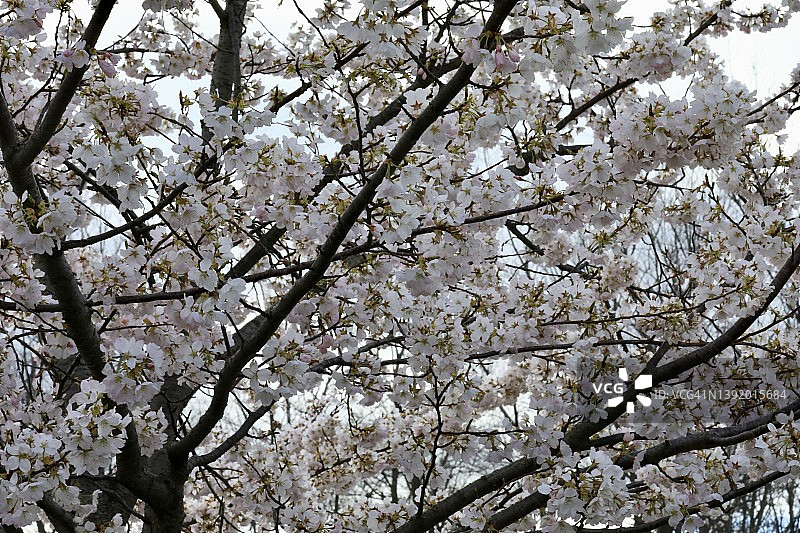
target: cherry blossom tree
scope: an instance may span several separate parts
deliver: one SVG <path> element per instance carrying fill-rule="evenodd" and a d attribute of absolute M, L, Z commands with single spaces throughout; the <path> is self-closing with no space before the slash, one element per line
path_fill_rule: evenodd
<path fill-rule="evenodd" d="M 112 0 L 0 0 L 0 314 L 0 522 L 5 531 L 316 531 L 518 531 L 569 532 L 697 530 L 735 499 L 796 476 L 800 466 L 799 376 L 800 154 L 792 152 L 787 127 L 800 102 L 800 68 L 772 95 L 757 95 L 730 77 L 710 43 L 731 31 L 770 32 L 788 24 L 800 1 L 785 0 L 754 9 L 734 1 L 680 0 L 639 27 L 620 13 L 620 0 L 326 0 L 293 6 L 297 21 L 286 39 L 275 31 L 271 4 L 244 0 L 145 0 L 140 20 L 127 20 L 132 6 Z"/>

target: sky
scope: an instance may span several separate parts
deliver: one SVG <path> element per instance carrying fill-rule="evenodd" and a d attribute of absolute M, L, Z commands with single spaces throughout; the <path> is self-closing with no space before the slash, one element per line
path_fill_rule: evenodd
<path fill-rule="evenodd" d="M 737 30 L 724 37 L 712 39 L 712 48 L 725 62 L 730 76 L 744 83 L 752 90 L 757 90 L 760 97 L 773 93 L 788 79 L 790 73 L 800 61 L 800 48 L 796 37 L 800 34 L 800 18 L 795 18 L 785 27 L 763 34 L 758 33 L 746 34 Z M 668 8 L 671 3 L 666 0 L 628 0 L 621 11 L 621 15 L 634 17 L 634 24 L 639 25 L 646 24 L 651 14 Z M 761 2 L 749 0 L 738 0 L 734 2 L 734 9 L 757 9 L 764 4 L 780 5 L 781 1 Z"/>
<path fill-rule="evenodd" d="M 731 77 L 745 83 L 761 100 L 773 94 L 788 80 L 791 72 L 800 61 L 800 47 L 796 38 L 800 33 L 800 15 L 786 27 L 763 34 L 745 34 L 736 30 L 725 37 L 712 39 L 712 48 L 723 60 Z M 284 38 L 299 17 L 292 0 L 268 1 L 251 0 L 251 4 L 256 6 L 256 16 L 271 33 L 279 38 Z M 100 41 L 98 48 L 108 45 L 119 36 L 127 33 L 143 14 L 140 0 L 124 0 L 119 2 Z M 634 17 L 634 25 L 646 25 L 653 13 L 667 9 L 671 3 L 667 0 L 627 0 L 619 15 Z M 179 90 L 187 91 L 187 80 L 162 80 L 156 84 L 160 104 L 177 108 Z M 196 4 L 203 14 L 198 32 L 213 41 L 218 29 L 218 21 L 205 0 L 197 0 Z M 789 153 L 800 148 L 800 120 L 796 117 L 790 121 L 789 134 Z M 737 9 L 757 9 L 765 2 L 756 0 L 736 0 L 733 7 Z M 321 4 L 319 0 L 296 0 L 306 13 L 314 13 L 316 7 Z M 86 14 L 88 19 L 89 7 L 80 3 L 82 7 L 75 6 L 77 10 Z M 196 83 L 196 87 L 206 87 L 207 79 Z M 773 0 L 766 3 L 781 4 L 780 0 Z M 350 0 L 354 6 L 358 6 L 359 0 Z"/>
<path fill-rule="evenodd" d="M 721 58 L 730 77 L 744 83 L 750 90 L 755 91 L 758 99 L 763 101 L 778 92 L 788 81 L 791 73 L 800 62 L 800 42 L 797 38 L 800 33 L 800 16 L 796 16 L 783 28 L 776 29 L 766 33 L 756 33 L 746 34 L 738 30 L 730 33 L 726 36 L 715 38 L 710 40 L 712 50 Z M 671 3 L 667 0 L 628 0 L 621 10 L 620 15 L 634 17 L 634 25 L 646 25 L 650 15 L 656 12 L 666 10 Z M 800 148 L 800 117 L 794 116 L 788 122 L 787 133 L 786 152 L 791 153 Z M 780 5 L 780 1 L 735 0 L 733 6 L 737 11 L 748 10 L 756 11 L 765 4 Z"/>
<path fill-rule="evenodd" d="M 753 89 L 773 91 L 784 81 L 800 59 L 800 49 L 796 37 L 800 28 L 800 18 L 795 18 L 787 27 L 764 34 L 753 34 L 747 35 L 737 31 L 726 37 L 715 39 L 715 51 L 728 63 L 731 75 L 746 83 Z M 298 16 L 291 0 L 276 1 L 250 1 L 256 5 L 256 15 L 272 33 L 279 37 L 285 37 Z M 140 0 L 125 0 L 118 3 L 100 45 L 111 41 L 113 36 L 127 33 L 133 22 L 139 19 L 143 12 Z M 646 24 L 650 14 L 667 9 L 669 4 L 668 0 L 627 0 L 620 14 L 634 17 L 634 25 Z M 196 3 L 207 16 L 201 17 L 200 32 L 208 37 L 215 35 L 218 29 L 215 17 L 202 0 Z M 299 0 L 298 4 L 307 12 L 312 12 L 321 3 L 317 0 Z M 750 0 L 737 0 L 733 6 L 737 8 L 756 8 L 763 3 Z M 779 0 L 766 3 L 780 4 Z"/>

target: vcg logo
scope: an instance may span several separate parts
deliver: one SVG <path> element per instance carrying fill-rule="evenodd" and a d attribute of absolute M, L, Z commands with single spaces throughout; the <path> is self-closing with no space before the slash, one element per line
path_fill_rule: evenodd
<path fill-rule="evenodd" d="M 595 393 L 615 394 L 616 395 L 608 400 L 608 407 L 615 407 L 621 404 L 624 400 L 623 395 L 628 386 L 627 384 L 629 377 L 627 370 L 624 368 L 619 369 L 619 377 L 622 382 L 613 383 L 591 384 Z M 642 374 L 635 379 L 634 384 L 634 390 L 646 390 L 652 388 L 652 375 Z M 649 397 L 642 394 L 637 394 L 636 398 L 643 406 L 648 407 L 651 405 L 652 401 Z M 635 409 L 635 405 L 633 401 L 626 402 L 626 413 L 633 413 Z"/>

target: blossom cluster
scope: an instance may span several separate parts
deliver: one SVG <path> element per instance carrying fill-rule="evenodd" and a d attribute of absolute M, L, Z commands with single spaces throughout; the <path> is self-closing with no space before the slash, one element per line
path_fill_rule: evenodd
<path fill-rule="evenodd" d="M 800 6 L 796 0 L 745 12 L 733 2 L 681 2 L 635 27 L 618 0 L 461 3 L 448 7 L 410 0 L 322 0 L 280 39 L 255 3 L 149 0 L 115 44 L 86 28 L 73 1 L 0 0 L 0 52 L 4 58 L 0 123 L 4 162 L 0 178 L 0 524 L 22 528 L 47 519 L 48 504 L 70 516 L 76 530 L 120 532 L 140 527 L 143 518 L 196 532 L 262 528 L 277 531 L 408 531 L 434 516 L 433 527 L 489 529 L 510 510 L 537 503 L 510 528 L 556 532 L 627 524 L 633 516 L 694 532 L 741 483 L 780 473 L 797 475 L 799 425 L 785 398 L 769 397 L 745 410 L 730 398 L 713 404 L 673 394 L 651 402 L 647 416 L 618 412 L 597 391 L 627 375 L 653 374 L 656 388 L 726 386 L 746 379 L 754 385 L 798 391 L 797 240 L 800 233 L 800 156 L 787 136 L 800 94 L 798 69 L 773 94 L 756 93 L 730 76 L 710 41 L 734 29 L 766 32 L 785 26 Z M 30 163 L 13 165 L 26 146 L 40 149 Z M 69 98 L 60 99 L 58 88 L 81 76 Z M 723 451 L 721 427 L 737 436 Z"/>

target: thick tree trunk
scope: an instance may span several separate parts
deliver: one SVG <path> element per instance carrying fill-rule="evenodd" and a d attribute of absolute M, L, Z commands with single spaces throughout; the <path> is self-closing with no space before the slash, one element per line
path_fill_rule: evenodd
<path fill-rule="evenodd" d="M 171 462 L 165 449 L 161 449 L 145 461 L 145 468 L 150 472 L 169 484 L 169 501 L 159 503 L 158 508 L 151 505 L 145 505 L 145 517 L 152 523 L 146 524 L 142 533 L 179 532 L 185 517 L 183 498 L 184 486 L 189 474 L 185 465 L 175 465 Z M 178 437 L 178 427 L 181 414 L 193 392 L 189 386 L 180 385 L 175 377 L 169 377 L 163 385 L 160 392 L 154 399 L 152 403 L 153 410 L 164 412 L 168 422 L 168 442 L 174 442 Z"/>
<path fill-rule="evenodd" d="M 176 470 L 170 461 L 165 450 L 160 450 L 153 455 L 148 462 L 149 470 L 167 483 L 169 487 L 167 491 L 169 495 L 165 501 L 160 501 L 157 506 L 151 505 L 145 505 L 145 517 L 148 521 L 143 528 L 143 533 L 180 533 L 185 520 L 184 499 L 184 486 L 187 479 L 187 470 Z"/>

